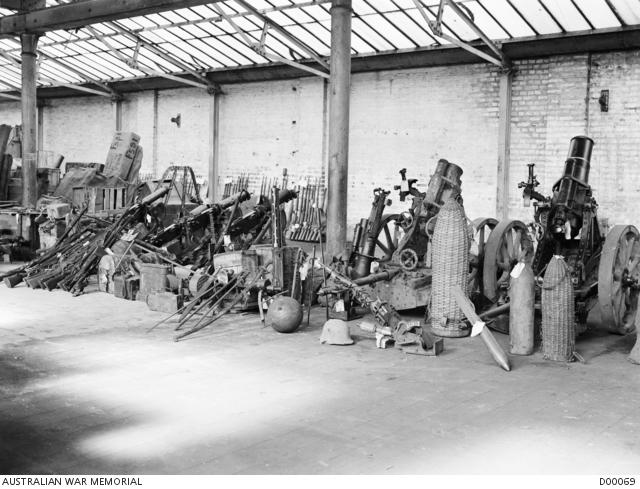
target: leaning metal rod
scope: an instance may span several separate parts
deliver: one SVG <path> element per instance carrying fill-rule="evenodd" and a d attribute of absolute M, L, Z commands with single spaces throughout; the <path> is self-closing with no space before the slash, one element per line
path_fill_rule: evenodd
<path fill-rule="evenodd" d="M 201 310 L 208 306 L 210 306 L 208 311 L 204 313 L 202 317 L 198 321 L 192 328 L 191 330 L 197 330 L 198 326 L 206 319 L 208 312 L 216 308 L 234 289 L 238 283 L 242 274 L 236 277 L 227 283 L 215 298 L 215 302 L 212 306 L 210 301 L 205 301 L 195 310 L 190 314 L 189 318 L 182 318 L 180 324 L 174 330 L 179 330 L 183 326 Z"/>
<path fill-rule="evenodd" d="M 159 325 L 164 323 L 176 315 L 180 314 L 188 308 L 192 308 L 202 296 L 208 292 L 216 286 L 213 284 L 208 288 L 200 292 L 194 299 L 187 304 L 180 308 L 169 316 L 165 318 L 158 322 L 145 332 L 148 333 L 155 329 Z"/>
<path fill-rule="evenodd" d="M 220 312 L 207 322 L 199 326 L 195 326 L 190 330 L 182 333 L 174 338 L 176 342 L 188 335 L 198 332 L 211 324 L 226 314 L 248 294 L 259 279 L 260 280 L 266 271 L 266 267 L 264 265 L 256 274 L 250 282 L 244 285 L 243 290 L 236 294 L 236 295 L 229 305 L 224 308 Z M 212 309 L 218 306 L 226 296 L 226 293 L 212 308 Z M 245 279 L 247 275 L 245 272 L 244 277 Z"/>
<path fill-rule="evenodd" d="M 313 292 L 315 287 L 314 280 L 314 271 L 316 256 L 316 247 L 317 246 L 313 245 L 313 252 L 311 266 L 311 283 L 309 289 L 308 299 L 307 316 L 307 329 L 310 324 L 310 316 L 313 297 Z"/>
<path fill-rule="evenodd" d="M 322 263 L 325 264 L 325 257 L 324 246 L 322 238 L 322 234 L 321 229 L 319 235 L 319 240 L 321 251 Z M 325 297 L 325 302 L 326 320 L 329 320 L 329 306 L 328 299 L 329 298 Z M 326 270 L 323 266 L 323 287 L 326 289 L 327 286 L 326 279 L 327 281 Z M 315 208 L 318 216 L 318 220 L 320 220 L 320 212 L 319 208 Z"/>

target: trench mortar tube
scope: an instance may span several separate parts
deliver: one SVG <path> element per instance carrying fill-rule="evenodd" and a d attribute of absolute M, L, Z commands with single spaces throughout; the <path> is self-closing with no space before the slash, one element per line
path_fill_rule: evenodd
<path fill-rule="evenodd" d="M 362 236 L 360 240 L 363 244 L 360 250 L 357 254 L 356 262 L 352 274 L 352 278 L 361 278 L 370 275 L 371 265 L 374 258 L 377 237 L 379 232 L 383 213 L 386 206 L 392 204 L 387 198 L 390 192 L 380 188 L 374 189 L 374 199 L 370 216 L 362 232 Z M 353 247 L 357 246 L 356 242 Z"/>
<path fill-rule="evenodd" d="M 552 209 L 550 217 L 550 226 L 552 234 L 560 234 L 565 232 L 565 222 L 569 222 L 571 229 L 571 238 L 577 236 L 582 225 L 584 206 L 591 201 L 591 189 L 588 182 L 591 155 L 594 143 L 591 139 L 585 136 L 577 136 L 571 139 L 569 150 L 562 177 L 553 187 Z"/>

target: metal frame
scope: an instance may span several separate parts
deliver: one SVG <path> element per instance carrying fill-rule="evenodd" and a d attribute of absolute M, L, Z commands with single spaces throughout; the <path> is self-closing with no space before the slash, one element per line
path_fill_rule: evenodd
<path fill-rule="evenodd" d="M 414 4 L 435 36 L 439 37 L 453 44 L 470 52 L 487 61 L 504 69 L 508 69 L 511 65 L 510 60 L 501 50 L 475 23 L 457 4 L 454 0 L 440 0 L 440 2 L 435 21 L 430 19 L 427 14 L 426 9 L 421 0 L 413 0 Z M 473 32 L 477 34 L 484 43 L 497 56 L 493 56 L 459 39 L 457 39 L 443 32 L 443 20 L 444 10 L 446 6 L 450 7 L 453 11 Z"/>
<path fill-rule="evenodd" d="M 38 23 L 37 32 L 46 31 L 38 45 L 42 76 L 38 87 L 58 94 L 66 86 L 81 86 L 75 90 L 118 98 L 117 87 L 134 77 L 139 85 L 171 86 L 187 85 L 214 91 L 219 89 L 214 82 L 260 78 L 267 72 L 291 76 L 289 66 L 320 77 L 328 77 L 330 0 L 291 0 L 287 3 L 264 0 L 260 10 L 249 0 L 55 0 L 59 5 L 0 17 L 0 50 L 15 60 L 20 57 L 21 47 L 7 32 Z M 452 45 L 502 68 L 509 68 L 509 51 L 515 42 L 532 46 L 528 39 L 515 37 L 532 33 L 542 42 L 549 36 L 539 34 L 545 23 L 561 36 L 558 43 L 566 48 L 579 33 L 569 31 L 571 23 L 557 17 L 557 11 L 543 0 L 530 0 L 539 12 L 527 9 L 525 15 L 512 0 L 506 0 L 513 17 L 505 17 L 488 0 L 413 0 L 413 6 L 393 0 L 381 4 L 374 0 L 362 0 L 354 5 L 351 53 L 354 57 L 353 69 L 385 69 L 373 67 L 416 65 L 423 56 L 445 63 L 448 55 L 452 62 L 468 62 Z M 598 39 L 604 36 L 610 44 L 609 29 L 595 29 L 591 11 L 578 0 L 568 0 L 580 25 L 587 25 Z M 635 37 L 636 26 L 629 26 L 610 0 L 602 0 L 602 8 L 609 8 L 612 29 L 622 29 L 616 38 Z M 0 56 L 0 77 L 17 86 L 20 78 L 18 66 Z M 19 0 L 0 0 L 0 5 L 19 7 Z M 503 33 L 507 38 L 498 43 L 489 34 Z M 445 8 L 456 15 L 452 21 L 445 13 Z M 442 52 L 425 55 L 434 46 Z M 621 41 L 616 48 L 627 49 L 629 45 Z M 164 85 L 153 82 L 159 77 L 167 80 Z M 397 61 L 389 61 L 389 54 L 399 57 Z M 61 68 L 58 75 L 53 68 L 54 64 Z M 91 22 L 103 22 L 85 28 Z M 477 11 L 482 17 L 472 18 Z M 66 30 L 47 31 L 53 28 Z"/>

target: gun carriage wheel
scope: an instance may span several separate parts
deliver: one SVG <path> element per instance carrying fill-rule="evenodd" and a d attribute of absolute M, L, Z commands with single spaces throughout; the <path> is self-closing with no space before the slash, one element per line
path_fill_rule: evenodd
<path fill-rule="evenodd" d="M 400 224 L 400 214 L 388 214 L 383 216 L 380 226 L 380 230 L 376 238 L 376 243 L 374 256 L 382 263 L 390 261 L 394 253 L 397 249 L 399 241 L 404 233 L 404 231 Z"/>
<path fill-rule="evenodd" d="M 486 218 L 482 217 L 476 219 L 471 222 L 471 228 L 473 233 L 469 264 L 470 270 L 468 281 L 468 292 L 471 294 L 482 291 L 482 279 L 484 258 L 486 245 L 488 238 L 498 223 L 497 219 L 491 218 Z"/>
<path fill-rule="evenodd" d="M 505 303 L 507 288 L 510 278 L 510 273 L 514 265 L 520 261 L 530 262 L 533 256 L 533 243 L 529 235 L 527 226 L 523 222 L 516 220 L 503 220 L 498 223 L 489 236 L 484 249 L 484 256 L 482 286 L 483 294 L 494 303 Z"/>
<path fill-rule="evenodd" d="M 613 333 L 624 334 L 632 332 L 635 328 L 635 319 L 638 306 L 638 296 L 640 289 L 640 234 L 634 225 L 615 225 L 607 235 L 602 249 L 598 271 L 598 301 L 600 306 L 602 323 Z"/>

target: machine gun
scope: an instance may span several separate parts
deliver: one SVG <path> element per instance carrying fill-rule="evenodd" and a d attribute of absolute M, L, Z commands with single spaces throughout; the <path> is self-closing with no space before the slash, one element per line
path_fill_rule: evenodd
<path fill-rule="evenodd" d="M 349 291 L 355 302 L 370 310 L 379 326 L 373 332 L 393 339 L 394 343 L 408 353 L 427 355 L 437 355 L 443 351 L 443 338 L 437 338 L 427 331 L 417 325 L 406 322 L 392 305 L 383 301 L 378 297 L 374 297 L 354 281 L 339 273 L 334 269 L 320 262 L 321 267 L 328 273 L 328 278 L 332 278 L 341 287 Z"/>
<path fill-rule="evenodd" d="M 147 242 L 155 246 L 162 246 L 182 236 L 187 236 L 196 231 L 206 228 L 210 224 L 211 218 L 215 218 L 221 215 L 223 211 L 239 203 L 243 202 L 249 199 L 251 195 L 245 190 L 232 195 L 215 204 L 209 205 L 204 204 L 196 208 L 189 214 L 163 229 L 154 235 L 146 239 Z"/>
<path fill-rule="evenodd" d="M 269 199 L 264 198 L 260 203 L 253 208 L 253 210 L 243 216 L 232 221 L 228 229 L 228 234 L 233 238 L 253 231 L 257 229 L 262 229 L 266 224 L 267 220 L 271 217 L 272 203 Z M 280 204 L 284 204 L 298 197 L 298 192 L 291 189 L 286 189 L 279 192 L 278 198 Z"/>

